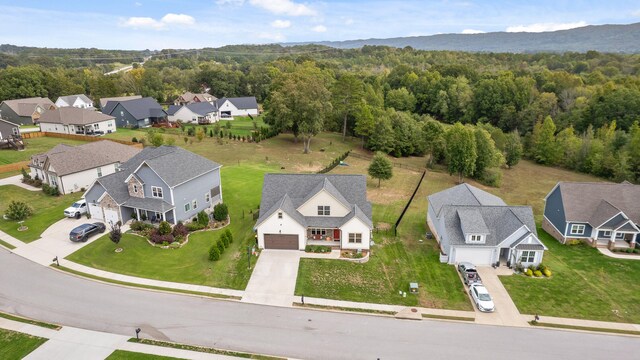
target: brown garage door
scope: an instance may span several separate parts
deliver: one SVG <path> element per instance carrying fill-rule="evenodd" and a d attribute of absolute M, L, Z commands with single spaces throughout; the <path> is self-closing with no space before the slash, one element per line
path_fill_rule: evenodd
<path fill-rule="evenodd" d="M 298 235 L 282 234 L 264 234 L 264 243 L 265 249 L 287 249 L 298 250 Z"/>

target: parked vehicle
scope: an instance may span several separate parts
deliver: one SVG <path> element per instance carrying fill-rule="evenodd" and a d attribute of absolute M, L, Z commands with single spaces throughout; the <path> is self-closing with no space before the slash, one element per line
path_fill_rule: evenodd
<path fill-rule="evenodd" d="M 64 210 L 64 216 L 66 217 L 79 219 L 82 214 L 86 214 L 87 212 L 87 205 L 85 200 L 81 199 L 73 204 L 71 206 Z"/>
<path fill-rule="evenodd" d="M 81 225 L 73 229 L 70 233 L 70 240 L 74 242 L 84 242 L 88 240 L 91 236 L 97 233 L 105 233 L 106 227 L 104 223 L 97 222 L 95 223 L 89 223 Z"/>
<path fill-rule="evenodd" d="M 485 287 L 481 284 L 471 284 L 470 287 L 470 291 L 469 291 L 473 301 L 481 312 L 491 312 L 495 311 L 495 305 L 489 293 Z"/>
<path fill-rule="evenodd" d="M 469 286 L 472 284 L 481 284 L 481 279 L 477 271 L 476 267 L 472 264 L 468 262 L 460 262 L 458 265 L 458 270 L 461 274 L 463 279 L 464 284 Z"/>

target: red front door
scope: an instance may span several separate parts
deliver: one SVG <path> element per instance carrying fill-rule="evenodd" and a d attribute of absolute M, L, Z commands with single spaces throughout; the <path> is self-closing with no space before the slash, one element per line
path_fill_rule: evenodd
<path fill-rule="evenodd" d="M 340 235 L 341 233 L 340 229 L 334 229 L 333 234 L 333 239 L 335 240 L 339 240 L 341 239 Z"/>

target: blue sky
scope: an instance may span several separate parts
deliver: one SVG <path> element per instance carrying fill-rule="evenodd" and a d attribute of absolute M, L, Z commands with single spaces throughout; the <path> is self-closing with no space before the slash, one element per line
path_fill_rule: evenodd
<path fill-rule="evenodd" d="M 483 1 L 461 0 L 422 1 L 308 0 L 304 1 L 294 0 L 133 0 L 87 1 L 67 0 L 47 1 L 28 0 L 14 1 L 0 0 L 0 42 L 18 45 L 48 47 L 95 47 L 109 49 L 148 49 L 217 47 L 229 44 L 245 44 L 374 38 L 426 35 L 442 33 L 466 33 L 500 31 L 546 31 L 601 24 L 626 24 L 640 21 L 640 1 L 595 0 L 587 1 L 543 0 L 527 1 Z"/>

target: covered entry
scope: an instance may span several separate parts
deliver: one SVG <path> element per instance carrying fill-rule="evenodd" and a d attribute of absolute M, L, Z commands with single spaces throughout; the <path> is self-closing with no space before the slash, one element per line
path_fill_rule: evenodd
<path fill-rule="evenodd" d="M 264 234 L 264 249 L 284 249 L 299 250 L 299 240 L 298 235 L 294 234 Z"/>

